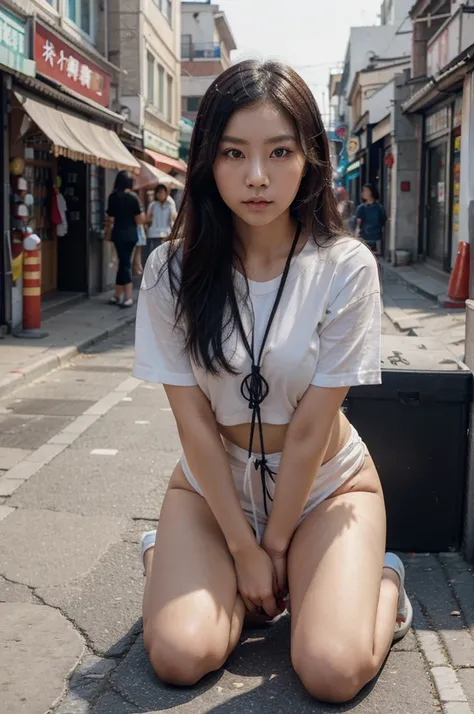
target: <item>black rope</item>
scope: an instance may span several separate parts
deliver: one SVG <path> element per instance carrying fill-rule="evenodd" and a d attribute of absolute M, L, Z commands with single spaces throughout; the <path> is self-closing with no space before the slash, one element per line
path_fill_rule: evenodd
<path fill-rule="evenodd" d="M 298 223 L 296 232 L 285 266 L 280 282 L 279 288 L 271 311 L 257 359 L 255 359 L 254 341 L 255 337 L 255 318 L 253 314 L 252 337 L 250 345 L 244 330 L 234 291 L 231 294 L 237 325 L 243 340 L 244 346 L 251 360 L 251 372 L 243 380 L 241 384 L 241 394 L 248 403 L 252 413 L 248 457 L 252 457 L 255 432 L 255 427 L 258 426 L 261 458 L 255 460 L 255 469 L 260 471 L 264 502 L 265 513 L 268 515 L 267 499 L 273 500 L 267 486 L 267 475 L 274 483 L 276 474 L 271 470 L 267 463 L 264 446 L 263 427 L 261 416 L 261 405 L 268 395 L 270 387 L 268 383 L 261 373 L 261 362 L 264 350 L 283 292 L 291 265 L 291 262 L 301 234 L 301 224 Z"/>

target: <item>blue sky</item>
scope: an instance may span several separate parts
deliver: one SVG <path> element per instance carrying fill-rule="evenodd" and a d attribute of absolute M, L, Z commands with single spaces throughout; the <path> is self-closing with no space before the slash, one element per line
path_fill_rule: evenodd
<path fill-rule="evenodd" d="M 380 10 L 381 0 L 365 0 L 363 5 L 356 0 L 214 0 L 226 14 L 238 46 L 238 56 L 245 57 L 253 56 L 279 58 L 288 62 L 297 69 L 310 85 L 324 114 L 327 110 L 327 87 L 330 68 L 336 69 L 343 59 L 351 26 L 375 24 Z"/>

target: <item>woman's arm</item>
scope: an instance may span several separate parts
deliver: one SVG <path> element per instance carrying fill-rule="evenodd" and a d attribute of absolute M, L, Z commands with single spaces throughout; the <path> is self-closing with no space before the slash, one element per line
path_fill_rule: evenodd
<path fill-rule="evenodd" d="M 380 383 L 381 307 L 377 262 L 362 243 L 354 243 L 345 260 L 336 270 L 324 318 L 318 327 L 319 357 L 311 383 L 297 407 L 287 431 L 275 492 L 272 510 L 264 536 L 263 543 L 268 552 L 282 553 L 288 547 L 314 481 L 321 467 L 338 411 L 350 387 L 355 385 Z"/>
<path fill-rule="evenodd" d="M 244 514 L 236 491 L 228 458 L 219 434 L 216 421 L 209 402 L 199 387 L 164 386 L 176 420 L 179 435 L 188 463 L 213 514 L 223 534 L 235 564 L 238 590 L 248 610 L 254 611 L 261 606 L 270 618 L 276 617 L 281 611 L 276 600 L 277 591 L 276 576 L 270 556 L 258 545 L 255 535 Z"/>
<path fill-rule="evenodd" d="M 320 468 L 328 445 L 335 420 L 348 391 L 348 387 L 329 388 L 310 386 L 299 403 L 286 435 L 272 509 L 264 535 L 263 544 L 266 550 L 276 555 L 285 553 L 289 546 L 292 537 L 314 483 L 315 476 Z"/>
<path fill-rule="evenodd" d="M 189 465 L 222 531 L 232 554 L 254 547 L 256 540 L 252 530 L 242 510 L 234 484 L 228 458 L 218 431 L 215 418 L 208 400 L 199 387 L 181 387 L 164 385 L 176 421 L 179 435 Z"/>
<path fill-rule="evenodd" d="M 114 218 L 108 215 L 106 217 L 105 225 L 104 238 L 107 242 L 111 240 L 112 231 L 114 223 Z"/>
<path fill-rule="evenodd" d="M 142 212 L 135 216 L 135 221 L 137 226 L 142 225 L 144 225 L 146 222 L 145 214 Z"/>

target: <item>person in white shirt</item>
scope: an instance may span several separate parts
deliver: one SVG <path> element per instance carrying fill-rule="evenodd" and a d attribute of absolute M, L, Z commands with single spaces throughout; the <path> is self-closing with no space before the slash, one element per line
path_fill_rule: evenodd
<path fill-rule="evenodd" d="M 153 251 L 146 264 L 137 313 L 134 376 L 163 385 L 178 426 L 183 453 L 170 479 L 156 531 L 145 534 L 142 543 L 146 579 L 144 599 L 144 641 L 153 667 L 160 678 L 174 685 L 191 685 L 222 666 L 239 641 L 245 618 L 273 619 L 291 605 L 291 658 L 295 670 L 312 697 L 331 702 L 348 702 L 379 673 L 393 641 L 407 634 L 413 613 L 405 591 L 403 562 L 394 554 L 385 554 L 386 517 L 380 480 L 366 447 L 340 408 L 351 386 L 380 383 L 381 304 L 377 262 L 364 243 L 344 233 L 333 190 L 328 140 L 313 94 L 295 71 L 280 63 L 249 60 L 230 67 L 211 84 L 200 105 L 189 156 L 187 186 L 170 242 Z"/>
<path fill-rule="evenodd" d="M 176 217 L 176 205 L 173 199 L 169 195 L 169 189 L 163 184 L 158 184 L 155 189 L 154 194 L 154 200 L 148 205 L 147 214 L 148 231 L 147 235 L 150 243 L 150 251 L 156 247 L 169 238 L 174 221 Z"/>

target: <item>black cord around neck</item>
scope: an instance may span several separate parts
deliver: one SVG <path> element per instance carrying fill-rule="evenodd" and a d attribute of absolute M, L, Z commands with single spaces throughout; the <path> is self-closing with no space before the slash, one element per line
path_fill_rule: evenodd
<path fill-rule="evenodd" d="M 263 492 L 265 512 L 268 516 L 267 499 L 273 500 L 266 486 L 266 478 L 267 474 L 274 482 L 276 474 L 268 467 L 265 452 L 263 434 L 263 425 L 261 417 L 261 405 L 268 395 L 270 387 L 268 383 L 261 373 L 261 363 L 265 346 L 278 308 L 280 303 L 291 265 L 292 260 L 301 234 L 302 227 L 299 222 L 280 282 L 277 294 L 267 324 L 257 359 L 255 359 L 255 324 L 253 324 L 251 343 L 247 339 L 243 326 L 234 291 L 232 291 L 232 297 L 237 324 L 246 350 L 251 360 L 251 372 L 243 380 L 241 386 L 241 394 L 248 403 L 252 413 L 248 457 L 252 457 L 255 428 L 258 424 L 261 457 L 255 463 L 255 469 L 260 470 Z"/>

